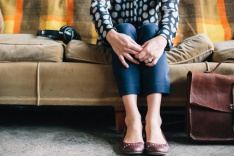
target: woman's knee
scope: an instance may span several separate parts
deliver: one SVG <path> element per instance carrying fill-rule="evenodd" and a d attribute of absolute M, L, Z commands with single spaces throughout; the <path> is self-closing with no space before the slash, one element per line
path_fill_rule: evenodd
<path fill-rule="evenodd" d="M 149 40 L 153 38 L 157 35 L 158 31 L 158 26 L 154 23 L 149 23 L 147 24 L 143 24 L 140 28 L 138 32 L 138 42 L 141 46 L 142 45 Z"/>
<path fill-rule="evenodd" d="M 133 39 L 136 40 L 137 38 L 137 33 L 136 29 L 132 24 L 128 23 L 120 23 L 122 24 L 118 24 L 116 27 L 117 31 L 120 33 L 121 33 L 125 34 L 129 36 Z"/>
<path fill-rule="evenodd" d="M 130 23 L 121 23 L 117 25 L 116 28 L 118 31 L 119 32 L 123 33 L 125 31 L 135 30 L 135 27 Z"/>
<path fill-rule="evenodd" d="M 153 33 L 151 32 L 157 33 L 158 29 L 159 30 L 158 26 L 154 23 L 146 23 L 148 24 L 144 24 L 140 27 L 139 31 L 141 32 L 148 33 Z"/>

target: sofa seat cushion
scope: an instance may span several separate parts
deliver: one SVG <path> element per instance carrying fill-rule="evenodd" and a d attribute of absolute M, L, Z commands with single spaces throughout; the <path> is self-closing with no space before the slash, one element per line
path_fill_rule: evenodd
<path fill-rule="evenodd" d="M 122 100 L 119 95 L 118 90 L 112 71 L 112 66 L 108 65 L 84 63 L 63 62 L 59 63 L 45 62 L 11 62 L 7 63 L 0 63 L 0 69 L 1 73 L 0 80 L 0 104 L 45 105 L 72 105 L 76 106 L 80 105 L 87 106 L 123 106 Z M 162 102 L 162 106 L 186 106 L 186 93 L 187 75 L 188 71 L 196 71 L 203 72 L 207 70 L 206 63 L 201 63 L 169 65 L 171 90 L 171 96 L 163 97 Z M 223 63 L 216 71 L 216 73 L 225 74 L 234 74 L 234 63 Z M 139 97 L 138 101 L 139 105 L 146 105 L 145 97 Z M 210 69 L 213 69 L 218 63 L 209 63 Z"/>
<path fill-rule="evenodd" d="M 84 62 L 102 64 L 111 64 L 111 60 L 112 56 L 111 55 L 112 49 L 107 47 L 96 45 L 84 42 L 84 41 L 77 40 L 73 40 L 69 42 L 66 48 L 66 57 L 67 61 L 76 62 Z"/>
<path fill-rule="evenodd" d="M 227 58 L 233 58 L 232 60 L 228 60 L 224 62 L 230 62 L 234 63 L 234 40 L 229 40 L 231 41 L 218 42 L 214 43 L 214 52 L 212 56 L 212 60 L 215 62 L 219 62 L 225 60 Z"/>
<path fill-rule="evenodd" d="M 188 38 L 175 47 L 172 48 L 170 52 L 169 50 L 167 53 L 168 63 L 171 64 L 178 64 L 191 63 L 202 62 L 208 58 L 208 56 L 210 56 L 214 49 L 214 46 L 212 42 L 206 34 L 202 33 L 202 34 L 197 35 Z"/>
<path fill-rule="evenodd" d="M 28 34 L 1 34 L 0 37 L 0 61 L 3 62 L 9 62 L 13 61 L 16 62 L 25 61 L 29 62 L 34 61 L 39 62 L 59 62 L 63 61 L 64 48 L 62 43 L 59 43 L 55 41 L 45 37 L 37 37 L 36 35 Z"/>

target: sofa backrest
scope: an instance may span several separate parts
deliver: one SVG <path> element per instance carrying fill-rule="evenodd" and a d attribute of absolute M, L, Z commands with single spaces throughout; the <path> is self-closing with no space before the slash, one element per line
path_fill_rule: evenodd
<path fill-rule="evenodd" d="M 191 36 L 202 33 L 206 33 L 213 42 L 215 42 L 229 40 L 233 39 L 234 35 L 234 0 L 180 0 L 179 9 L 180 20 L 179 25 L 178 35 L 175 42 L 179 42 L 190 36 Z"/>
<path fill-rule="evenodd" d="M 89 0 L 0 0 L 0 8 L 2 11 L 5 24 L 5 28 L 3 33 L 11 34 L 24 33 L 36 34 L 37 30 L 42 29 L 58 30 L 64 25 L 73 26 L 76 30 L 82 37 L 82 39 L 90 43 L 95 43 L 97 36 L 89 14 L 89 8 L 91 1 Z"/>
<path fill-rule="evenodd" d="M 4 28 L 4 22 L 1 10 L 0 8 L 0 34 L 3 32 Z"/>
<path fill-rule="evenodd" d="M 89 14 L 89 8 L 91 0 L 0 0 L 0 9 L 2 10 L 5 26 L 3 33 L 25 33 L 36 34 L 37 30 L 42 29 L 46 29 L 59 30 L 61 26 L 66 25 L 73 26 L 81 36 L 84 41 L 95 44 L 97 36 Z M 233 39 L 234 33 L 234 0 L 180 0 L 179 7 L 180 22 L 179 23 L 178 35 L 175 40 L 175 45 L 179 43 L 183 40 L 194 35 L 202 33 L 206 33 L 213 42 L 221 41 Z"/>

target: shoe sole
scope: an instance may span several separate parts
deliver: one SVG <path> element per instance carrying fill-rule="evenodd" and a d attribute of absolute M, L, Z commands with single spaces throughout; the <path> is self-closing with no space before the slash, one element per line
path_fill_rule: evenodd
<path fill-rule="evenodd" d="M 138 154 L 143 154 L 143 152 L 122 152 L 125 154 L 131 154 L 129 155 Z"/>
<path fill-rule="evenodd" d="M 147 152 L 147 154 L 154 155 L 165 155 L 169 153 L 167 152 L 168 153 L 160 152 Z"/>

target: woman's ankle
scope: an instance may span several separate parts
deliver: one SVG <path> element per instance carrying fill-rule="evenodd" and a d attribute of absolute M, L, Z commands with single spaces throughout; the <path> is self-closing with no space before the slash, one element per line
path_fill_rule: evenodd
<path fill-rule="evenodd" d="M 155 124 L 159 126 L 160 127 L 161 127 L 162 121 L 162 120 L 160 115 L 156 116 L 152 116 L 146 115 L 145 120 L 145 122 L 151 125 L 155 125 Z"/>
<path fill-rule="evenodd" d="M 133 124 L 138 124 L 136 123 L 140 124 L 138 123 L 142 124 L 142 119 L 140 114 L 135 114 L 137 115 L 126 115 L 125 120 L 126 127 L 127 126 L 129 126 Z"/>
<path fill-rule="evenodd" d="M 161 131 L 161 126 L 162 122 L 161 117 L 159 117 L 155 118 L 157 117 L 153 118 L 155 119 L 149 118 L 146 117 L 146 123 L 145 127 L 146 137 L 146 141 L 149 142 L 161 144 L 165 144 L 166 142 L 165 138 L 164 138 L 162 130 Z"/>
<path fill-rule="evenodd" d="M 124 140 L 124 142 L 131 143 L 139 142 L 143 142 L 143 135 L 142 137 L 143 126 L 141 120 L 141 116 L 135 117 L 136 118 L 132 117 L 126 116 L 125 121 L 127 128 L 126 134 Z"/>

